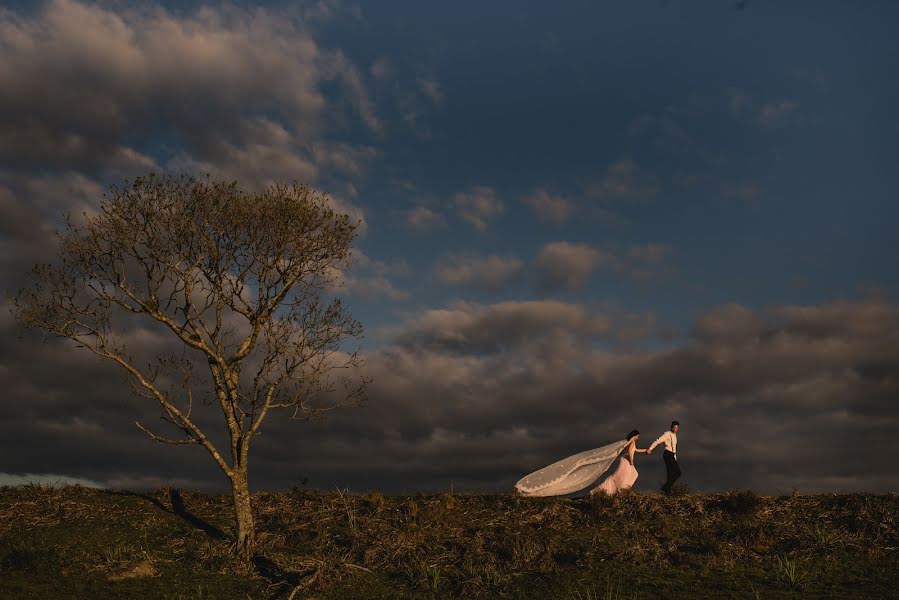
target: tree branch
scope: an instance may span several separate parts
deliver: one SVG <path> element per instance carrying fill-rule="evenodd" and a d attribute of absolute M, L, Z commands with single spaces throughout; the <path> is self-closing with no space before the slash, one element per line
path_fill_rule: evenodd
<path fill-rule="evenodd" d="M 142 431 L 155 441 L 173 445 L 198 445 L 202 442 L 192 437 L 188 437 L 180 440 L 176 440 L 157 435 L 145 427 L 140 422 L 136 421 L 133 423 Z"/>

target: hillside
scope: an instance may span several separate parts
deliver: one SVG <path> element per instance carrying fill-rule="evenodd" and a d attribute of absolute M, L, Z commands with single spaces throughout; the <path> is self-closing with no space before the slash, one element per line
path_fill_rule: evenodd
<path fill-rule="evenodd" d="M 599 499 L 525 499 L 507 495 L 384 496 L 376 492 L 363 495 L 321 494 L 303 491 L 255 494 L 254 498 L 260 551 L 253 570 L 242 571 L 228 560 L 230 511 L 227 496 L 164 489 L 149 493 L 29 486 L 0 488 L 0 598 L 142 598 L 187 599 L 214 598 L 571 598 L 878 598 L 899 597 L 899 495 L 797 495 L 764 498 L 748 492 L 670 497 L 630 493 Z"/>

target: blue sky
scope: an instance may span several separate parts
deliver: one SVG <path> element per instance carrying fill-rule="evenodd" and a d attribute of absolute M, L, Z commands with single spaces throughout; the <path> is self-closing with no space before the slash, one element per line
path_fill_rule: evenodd
<path fill-rule="evenodd" d="M 358 3 L 329 0 L 293 4 L 84 3 L 62 0 L 46 3 L 9 3 L 0 16 L 4 97 L 0 113 L 0 205 L 8 224 L 2 228 L 4 287 L 15 287 L 31 263 L 48 258 L 48 234 L 64 211 L 94 206 L 104 186 L 145 171 L 204 173 L 236 179 L 248 189 L 295 178 L 330 193 L 339 207 L 364 220 L 358 268 L 347 273 L 346 302 L 368 331 L 364 346 L 392 386 L 373 389 L 371 407 L 392 393 L 403 418 L 373 434 L 351 418 L 334 426 L 349 452 L 355 438 L 381 438 L 369 453 L 441 450 L 448 455 L 446 471 L 337 468 L 334 482 L 365 486 L 378 471 L 392 485 L 411 472 L 433 488 L 458 473 L 477 444 L 517 444 L 531 452 L 471 478 L 471 489 L 495 489 L 515 480 L 516 470 L 592 442 L 591 434 L 539 428 L 540 399 L 518 406 L 512 398 L 483 408 L 486 421 L 475 424 L 455 412 L 453 390 L 516 389 L 517 375 L 485 382 L 468 379 L 512 363 L 525 365 L 547 407 L 568 384 L 552 359 L 581 344 L 593 349 L 571 359 L 578 370 L 610 370 L 579 392 L 585 413 L 603 414 L 612 398 L 595 399 L 634 360 L 648 366 L 633 377 L 658 383 L 629 415 L 653 416 L 654 430 L 674 410 L 698 420 L 706 403 L 735 401 L 757 427 L 780 422 L 781 413 L 764 407 L 771 394 L 798 419 L 792 435 L 807 435 L 801 415 L 864 413 L 877 404 L 875 430 L 886 432 L 899 418 L 894 409 L 871 400 L 872 388 L 840 381 L 842 400 L 824 410 L 805 397 L 794 406 L 777 367 L 758 367 L 759 389 L 719 387 L 731 374 L 699 373 L 682 382 L 667 375 L 681 357 L 730 355 L 745 347 L 726 335 L 780 334 L 802 336 L 820 326 L 859 351 L 830 364 L 828 355 L 810 367 L 801 357 L 828 346 L 817 341 L 783 361 L 801 361 L 789 391 L 871 362 L 871 348 L 893 348 L 899 253 L 899 43 L 895 34 L 899 5 L 891 2 L 452 2 L 393 1 Z M 162 467 L 100 469 L 89 457 L 64 468 L 36 458 L 9 469 L 13 474 L 49 472 L 110 482 L 159 482 L 175 476 Z M 721 423 L 710 416 L 695 440 L 705 451 L 700 488 L 731 485 L 720 473 L 741 462 L 713 458 Z M 755 459 L 759 487 L 789 487 L 787 450 Z M 818 488 L 896 486 L 873 469 L 867 478 L 808 476 L 807 485 Z M 417 380 L 431 359 L 445 371 L 472 369 L 440 385 Z M 480 318 L 485 332 L 495 325 L 499 356 L 472 341 Z M 324 429 L 299 449 L 336 453 Z M 25 388 L 47 375 L 35 372 L 8 382 Z M 275 487 L 283 475 L 272 465 L 260 481 Z M 11 349 L 4 360 L 11 373 L 25 351 Z M 433 410 L 417 413 L 422 395 L 434 398 Z M 608 330 L 590 330 L 593 317 L 609 320 Z M 408 377 L 397 375 L 396 357 L 404 357 Z M 55 429 L 50 445 L 72 444 Z M 64 423 L 91 422 L 76 410 Z M 120 443 L 138 447 L 145 442 L 133 435 Z M 882 332 L 873 331 L 867 319 L 883 320 Z M 114 427 L 109 414 L 94 423 Z"/>
<path fill-rule="evenodd" d="M 843 297 L 872 286 L 895 290 L 899 177 L 897 149 L 899 90 L 896 44 L 889 30 L 897 11 L 887 3 L 854 6 L 843 3 L 752 4 L 739 11 L 729 3 L 568 3 L 552 8 L 500 2 L 485 4 L 380 3 L 364 9 L 364 19 L 341 21 L 325 32 L 360 64 L 384 58 L 400 79 L 425 78 L 438 82 L 444 99 L 427 119 L 428 136 L 423 139 L 406 130 L 394 115 L 382 140 L 371 140 L 380 153 L 361 191 L 372 225 L 362 245 L 370 255 L 406 259 L 414 269 L 412 302 L 431 304 L 458 294 L 421 280 L 441 253 L 462 251 L 533 256 L 542 244 L 560 239 L 609 246 L 664 242 L 673 248 L 670 266 L 678 274 L 658 284 L 633 285 L 624 277 L 594 277 L 575 297 L 655 311 L 681 327 L 709 305 L 734 301 L 756 306 Z M 424 237 L 398 231 L 393 212 L 429 198 L 439 207 L 473 184 L 493 187 L 507 208 L 484 235 L 452 218 L 445 229 Z M 659 188 L 652 198 L 637 202 L 589 199 L 584 187 L 602 178 L 611 163 L 631 159 Z M 572 200 L 587 210 L 599 206 L 623 220 L 623 224 L 584 215 L 562 224 L 542 224 L 521 200 L 539 187 Z M 523 284 L 511 296 L 535 295 Z M 676 128 L 668 141 L 660 121 Z M 392 183 L 398 180 L 415 185 L 408 191 Z M 697 182 L 677 185 L 678 176 Z M 752 197 L 739 197 L 744 186 Z"/>

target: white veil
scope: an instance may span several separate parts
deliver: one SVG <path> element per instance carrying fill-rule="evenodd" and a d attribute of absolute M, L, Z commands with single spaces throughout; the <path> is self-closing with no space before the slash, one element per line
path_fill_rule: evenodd
<path fill-rule="evenodd" d="M 601 476 L 611 465 L 628 443 L 626 439 L 599 448 L 582 452 L 559 461 L 532 473 L 519 480 L 514 487 L 525 496 L 553 496 L 569 494 L 587 487 Z"/>

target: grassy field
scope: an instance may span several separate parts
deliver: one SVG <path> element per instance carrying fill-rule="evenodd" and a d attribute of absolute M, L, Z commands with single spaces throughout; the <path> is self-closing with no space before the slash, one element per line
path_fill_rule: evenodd
<path fill-rule="evenodd" d="M 70 487 L 0 487 L 0 598 L 154 598 L 167 599 L 358 598 L 561 598 L 579 600 L 631 598 L 899 598 L 899 495 L 797 495 L 763 498 L 750 492 L 666 497 L 633 493 L 595 499 L 526 499 L 508 495 L 384 496 L 376 492 L 363 495 L 305 492 L 255 494 L 253 501 L 257 518 L 258 554 L 251 569 L 230 562 L 230 509 L 228 497 L 173 490 L 138 493 Z"/>

